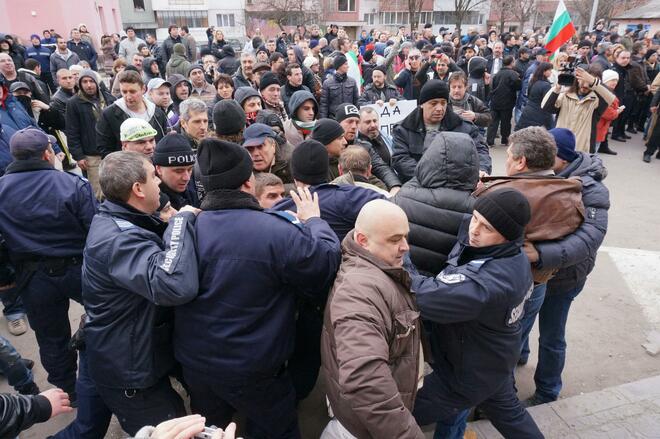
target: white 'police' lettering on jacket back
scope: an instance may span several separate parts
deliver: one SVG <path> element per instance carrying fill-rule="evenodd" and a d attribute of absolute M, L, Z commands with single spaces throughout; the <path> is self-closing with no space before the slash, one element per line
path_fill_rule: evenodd
<path fill-rule="evenodd" d="M 183 228 L 184 217 L 175 216 L 173 217 L 174 223 L 173 225 L 170 243 L 170 250 L 166 254 L 165 259 L 161 267 L 165 272 L 171 273 L 171 269 L 175 262 L 178 257 L 179 251 L 181 244 L 181 236 Z"/>

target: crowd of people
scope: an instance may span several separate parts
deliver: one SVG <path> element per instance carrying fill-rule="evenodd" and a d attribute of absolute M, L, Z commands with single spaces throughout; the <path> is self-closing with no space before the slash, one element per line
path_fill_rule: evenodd
<path fill-rule="evenodd" d="M 608 173 L 599 155 L 612 153 L 635 133 L 644 132 L 644 162 L 660 157 L 658 36 L 639 29 L 622 32 L 600 21 L 551 55 L 544 47 L 545 30 L 454 34 L 427 24 L 419 31 L 364 30 L 355 39 L 333 24 L 324 35 L 316 24 L 269 37 L 257 30 L 238 54 L 219 29 L 207 29 L 208 44 L 199 45 L 184 26 L 170 25 L 164 42 L 147 33 L 143 41 L 130 26 L 123 35 L 91 35 L 83 23 L 63 36 L 51 28 L 24 45 L 16 35 L 0 34 L 0 289 L 10 333 L 18 337 L 32 327 L 51 389 L 41 393 L 32 376 L 32 361 L 22 358 L 7 339 L 0 340 L 0 369 L 19 395 L 1 395 L 0 437 L 12 437 L 35 423 L 77 408 L 76 419 L 52 438 L 103 438 L 114 414 L 127 435 L 145 438 L 234 437 L 233 417 L 240 415 L 242 432 L 249 438 L 300 438 L 297 404 L 315 390 L 325 392 L 330 420 L 321 438 L 424 438 L 421 426 L 435 424 L 435 438 L 462 438 L 469 418 L 486 417 L 507 438 L 543 438 L 526 408 L 559 398 L 566 352 L 565 332 L 571 304 L 583 289 L 607 230 L 609 194 L 603 182 Z M 534 396 L 520 402 L 512 373 L 529 362 L 529 335 L 538 315 L 539 343 Z M 416 108 L 389 130 L 381 130 L 380 110 L 404 100 L 416 101 Z M 490 151 L 497 141 L 506 148 L 505 175 L 494 176 Z M 86 309 L 73 335 L 68 313 L 71 299 Z M 187 416 L 183 398 L 189 398 L 192 415 Z M 206 424 L 229 428 L 211 433 Z"/>

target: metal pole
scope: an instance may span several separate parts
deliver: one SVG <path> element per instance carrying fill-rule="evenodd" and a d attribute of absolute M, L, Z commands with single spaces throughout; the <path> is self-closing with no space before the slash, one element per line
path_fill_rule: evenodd
<path fill-rule="evenodd" d="M 591 13 L 588 30 L 592 30 L 594 27 L 599 1 L 600 0 L 594 0 Z"/>

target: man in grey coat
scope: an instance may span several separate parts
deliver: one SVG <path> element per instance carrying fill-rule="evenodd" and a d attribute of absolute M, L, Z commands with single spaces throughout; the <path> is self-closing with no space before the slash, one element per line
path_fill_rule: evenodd
<path fill-rule="evenodd" d="M 68 48 L 66 40 L 60 37 L 58 37 L 56 41 L 56 50 L 51 54 L 50 61 L 50 71 L 57 73 L 58 70 L 63 69 L 67 69 L 71 66 L 79 63 L 80 61 L 79 56 Z"/>

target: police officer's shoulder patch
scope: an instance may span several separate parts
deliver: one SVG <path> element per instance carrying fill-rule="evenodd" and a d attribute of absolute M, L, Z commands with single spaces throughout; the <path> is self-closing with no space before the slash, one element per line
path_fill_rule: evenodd
<path fill-rule="evenodd" d="M 121 219 L 117 218 L 113 218 L 114 221 L 121 231 L 124 231 L 135 227 L 135 225 L 128 221 Z"/>
<path fill-rule="evenodd" d="M 287 212 L 271 210 L 265 210 L 264 212 L 275 216 L 285 220 L 301 229 L 303 228 L 303 226 L 299 219 L 297 218 L 293 215 Z"/>
<path fill-rule="evenodd" d="M 455 284 L 463 282 L 468 278 L 464 274 L 460 273 L 446 273 L 443 271 L 436 276 L 436 279 L 446 284 Z"/>

